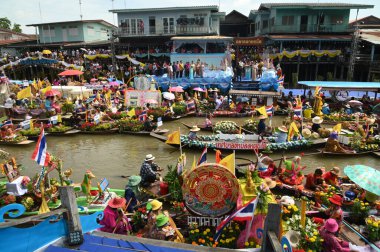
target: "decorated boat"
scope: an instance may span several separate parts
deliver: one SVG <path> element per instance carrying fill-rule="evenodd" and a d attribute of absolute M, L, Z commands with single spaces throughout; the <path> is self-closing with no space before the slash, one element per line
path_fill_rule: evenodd
<path fill-rule="evenodd" d="M 0 145 L 11 145 L 9 146 L 15 145 L 19 146 L 28 145 L 34 142 L 33 140 L 28 140 L 28 138 L 24 136 L 16 136 L 15 138 L 11 139 L 1 139 L 0 141 Z"/>
<path fill-rule="evenodd" d="M 151 136 L 174 147 L 179 148 L 181 144 L 182 148 L 201 149 L 207 147 L 212 149 L 246 151 L 252 151 L 256 149 L 269 152 L 274 152 L 288 150 L 293 150 L 309 148 L 316 148 L 322 146 L 326 143 L 326 139 L 301 140 L 279 143 L 271 142 L 274 138 L 268 138 L 260 142 L 259 141 L 259 135 L 226 134 L 208 135 L 198 135 L 196 140 L 189 139 L 189 137 L 185 135 L 181 135 L 180 138 L 181 143 L 172 141 L 171 136 L 173 135 L 163 136 L 153 133 L 152 131 Z"/>
<path fill-rule="evenodd" d="M 75 129 L 72 127 L 65 126 L 61 125 L 63 126 L 55 126 L 46 129 L 47 134 L 48 134 L 51 136 L 65 136 L 75 134 L 81 132 L 80 130 Z"/>
<path fill-rule="evenodd" d="M 86 122 L 82 124 L 80 128 L 80 133 L 83 134 L 101 135 L 110 134 L 115 134 L 119 132 L 119 129 L 115 123 L 111 122 L 96 124 L 92 122 Z"/>
<path fill-rule="evenodd" d="M 118 132 L 122 134 L 135 135 L 140 135 L 149 136 L 151 132 L 154 132 L 155 134 L 162 135 L 167 133 L 170 131 L 167 129 L 156 129 L 158 130 L 150 131 L 136 131 L 138 132 L 132 131 L 120 131 Z"/>

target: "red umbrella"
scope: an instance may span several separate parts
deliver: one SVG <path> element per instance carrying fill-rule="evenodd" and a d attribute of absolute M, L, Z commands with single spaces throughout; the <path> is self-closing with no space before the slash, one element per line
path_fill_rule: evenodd
<path fill-rule="evenodd" d="M 174 87 L 170 87 L 169 90 L 171 92 L 184 92 L 183 88 L 180 86 L 176 86 Z"/>
<path fill-rule="evenodd" d="M 59 91 L 55 90 L 49 90 L 45 92 L 45 97 L 56 96 L 61 96 L 61 93 Z"/>
<path fill-rule="evenodd" d="M 83 73 L 82 71 L 76 70 L 66 70 L 58 74 L 60 76 L 71 76 L 82 75 Z"/>

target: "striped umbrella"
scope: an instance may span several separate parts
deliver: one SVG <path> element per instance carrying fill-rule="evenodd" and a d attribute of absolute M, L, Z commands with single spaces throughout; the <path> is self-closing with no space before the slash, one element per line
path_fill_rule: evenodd
<path fill-rule="evenodd" d="M 354 182 L 364 189 L 379 196 L 380 196 L 380 171 L 377 170 L 368 166 L 362 165 L 354 165 L 350 166 L 346 166 L 344 169 L 344 173 Z"/>

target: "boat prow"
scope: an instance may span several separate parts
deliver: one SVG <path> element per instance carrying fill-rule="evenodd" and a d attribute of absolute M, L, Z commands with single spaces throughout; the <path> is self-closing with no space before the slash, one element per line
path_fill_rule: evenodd
<path fill-rule="evenodd" d="M 157 139 L 162 142 L 166 142 L 168 138 L 167 137 L 167 136 L 157 134 L 153 132 L 150 132 L 150 136 L 151 136 Z"/>

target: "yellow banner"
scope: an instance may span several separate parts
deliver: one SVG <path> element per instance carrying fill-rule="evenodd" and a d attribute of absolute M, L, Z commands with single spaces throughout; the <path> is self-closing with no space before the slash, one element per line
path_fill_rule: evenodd
<path fill-rule="evenodd" d="M 28 87 L 22 90 L 17 93 L 17 99 L 22 99 L 32 97 L 31 88 L 31 86 L 28 86 Z"/>

